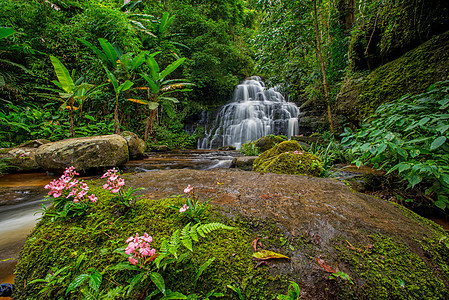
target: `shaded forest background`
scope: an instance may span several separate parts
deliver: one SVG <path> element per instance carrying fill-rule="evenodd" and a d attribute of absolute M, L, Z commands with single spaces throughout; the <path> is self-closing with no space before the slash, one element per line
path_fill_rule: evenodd
<path fill-rule="evenodd" d="M 431 68 L 447 60 L 447 53 L 432 67 L 425 56 L 421 62 L 430 72 L 411 83 L 406 71 L 395 75 L 402 78 L 381 77 L 382 86 L 395 83 L 378 92 L 379 82 L 371 83 L 371 87 L 356 87 L 357 95 L 346 98 L 348 88 L 353 93 L 355 82 L 366 81 L 370 73 L 423 43 L 449 29 L 448 4 L 444 1 L 433 1 L 431 5 L 422 1 L 337 0 L 333 1 L 304 0 L 298 1 L 244 1 L 240 0 L 210 1 L 124 1 L 75 1 L 11 1 L 1 0 L 0 26 L 15 29 L 15 34 L 1 39 L 0 83 L 2 146 L 11 146 L 33 138 L 61 139 L 68 136 L 68 110 L 61 111 L 61 98 L 47 89 L 56 87 L 51 81 L 57 79 L 48 55 L 58 57 L 69 71 L 75 70 L 74 79 L 80 78 L 97 86 L 108 81 L 100 58 L 79 40 L 85 40 L 99 48 L 98 38 L 103 38 L 134 57 L 144 51 L 151 53 L 161 52 L 155 57 L 162 69 L 180 57 L 186 58 L 184 64 L 170 75 L 171 78 L 182 78 L 195 85 L 191 91 L 175 94 L 180 103 L 164 102 L 158 107 L 148 144 L 170 143 L 184 147 L 195 147 L 195 139 L 203 133 L 200 127 L 193 136 L 184 132 L 184 124 L 195 124 L 201 111 L 214 109 L 230 100 L 234 86 L 247 76 L 256 75 L 262 76 L 270 86 L 277 86 L 289 99 L 301 106 L 303 113 L 301 124 L 305 133 L 328 130 L 332 119 L 336 120 L 336 131 L 347 125 L 355 127 L 381 103 L 409 92 L 416 93 L 424 91 L 431 83 L 447 78 L 447 69 L 435 70 Z M 113 132 L 111 115 L 114 110 L 114 91 L 111 85 L 102 88 L 102 92 L 87 99 L 75 117 L 77 136 Z M 148 108 L 124 99 L 135 97 L 136 89 L 131 89 L 119 97 L 119 117 L 122 130 L 127 129 L 143 135 L 148 112 Z M 141 70 L 122 70 L 118 67 L 114 70 L 117 77 L 134 81 L 134 88 L 145 86 L 145 81 L 137 75 Z M 162 30 L 164 12 L 174 18 L 173 23 Z"/>

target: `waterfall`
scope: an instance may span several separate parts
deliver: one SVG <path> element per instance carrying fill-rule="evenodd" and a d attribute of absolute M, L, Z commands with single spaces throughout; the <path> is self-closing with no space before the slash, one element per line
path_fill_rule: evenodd
<path fill-rule="evenodd" d="M 284 97 L 273 88 L 266 89 L 264 84 L 258 76 L 253 76 L 245 80 L 237 86 L 234 91 L 232 102 L 222 107 L 218 113 L 214 122 L 210 127 L 206 129 L 205 138 L 199 140 L 198 145 L 198 149 L 215 149 L 224 146 L 231 145 L 239 149 L 243 143 L 256 140 L 264 136 L 272 134 L 281 135 L 286 135 L 288 138 L 299 133 L 298 122 L 299 108 L 293 103 L 285 101 Z"/>

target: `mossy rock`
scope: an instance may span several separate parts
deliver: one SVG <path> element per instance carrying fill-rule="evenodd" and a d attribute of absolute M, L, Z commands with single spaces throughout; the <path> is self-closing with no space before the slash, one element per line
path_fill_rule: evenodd
<path fill-rule="evenodd" d="M 262 172 L 268 172 L 280 174 L 305 175 L 319 176 L 323 169 L 321 160 L 316 156 L 311 153 L 304 151 L 300 144 L 296 141 L 285 141 L 261 154 L 253 163 L 253 171 Z"/>
<path fill-rule="evenodd" d="M 399 58 L 380 67 L 368 74 L 358 73 L 353 74 L 351 79 L 346 81 L 337 98 L 337 109 L 340 114 L 346 117 L 349 122 L 358 126 L 362 120 L 370 116 L 381 104 L 401 98 L 404 94 L 410 94 L 414 95 L 424 92 L 428 87 L 436 82 L 449 79 L 449 31 L 435 37 L 418 47 L 408 52 Z"/>
<path fill-rule="evenodd" d="M 272 148 L 278 144 L 284 141 L 286 141 L 286 138 L 282 136 L 270 135 L 269 135 L 258 139 L 255 143 L 255 146 L 259 149 L 260 153 L 262 153 Z"/>
<path fill-rule="evenodd" d="M 96 204 L 89 207 L 87 217 L 60 222 L 45 216 L 35 228 L 22 249 L 16 269 L 16 292 L 13 299 L 56 299 L 60 298 L 83 299 L 80 289 L 88 287 L 88 279 L 79 287 L 65 296 L 66 287 L 76 278 L 93 268 L 102 273 L 101 293 L 106 293 L 114 288 L 127 286 L 129 282 L 138 272 L 131 270 L 113 270 L 113 266 L 127 259 L 113 250 L 127 246 L 125 240 L 136 233 L 148 232 L 153 238 L 152 247 L 159 249 L 161 240 L 170 236 L 175 230 L 184 228 L 190 221 L 168 206 L 186 203 L 181 197 L 166 198 L 183 190 L 187 184 L 193 184 L 200 201 L 213 198 L 203 216 L 203 223 L 219 221 L 236 229 L 215 231 L 194 244 L 194 251 L 184 263 L 161 270 L 167 288 L 187 294 L 197 293 L 203 296 L 211 290 L 225 294 L 223 299 L 238 299 L 238 295 L 226 286 L 231 285 L 240 289 L 244 299 L 271 300 L 286 292 L 290 281 L 294 281 L 300 286 L 302 298 L 313 299 L 449 299 L 449 236 L 437 225 L 402 207 L 374 197 L 353 192 L 343 183 L 332 179 L 240 171 L 235 169 L 205 171 L 181 169 L 159 171 L 126 175 L 125 180 L 131 188 L 144 187 L 144 199 L 137 201 L 130 210 L 123 211 L 110 193 L 101 189 L 102 181 L 90 182 L 91 191 L 100 198 Z M 268 261 L 268 265 L 256 266 L 257 262 L 250 259 L 255 251 L 251 245 L 257 236 L 260 243 L 254 242 L 258 250 L 263 249 L 286 255 L 291 259 Z M 147 277 L 126 296 L 110 297 L 108 299 L 134 299 L 143 298 L 156 288 Z M 38 293 L 47 285 L 43 282 L 30 283 L 36 279 L 42 279 L 67 265 L 45 293 Z M 202 272 L 195 287 L 195 276 L 201 264 L 214 257 L 215 261 Z M 322 261 L 341 272 L 334 280 L 323 267 Z"/>
<path fill-rule="evenodd" d="M 398 1 L 392 1 L 371 3 L 371 12 L 363 12 L 367 16 L 371 15 L 371 19 L 360 23 L 353 29 L 350 44 L 349 52 L 353 70 L 372 70 L 388 62 L 393 60 L 430 39 L 434 36 L 449 30 L 449 2 L 446 0 L 422 1 L 408 0 L 400 0 Z"/>

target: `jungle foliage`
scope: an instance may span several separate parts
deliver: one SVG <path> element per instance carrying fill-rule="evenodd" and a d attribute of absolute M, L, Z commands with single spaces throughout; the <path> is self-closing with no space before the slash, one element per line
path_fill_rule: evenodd
<path fill-rule="evenodd" d="M 249 35 L 249 28 L 254 25 L 248 20 L 253 11 L 246 9 L 248 3 L 240 0 L 221 1 L 219 5 L 213 1 L 169 1 L 164 3 L 144 1 L 129 1 L 95 1 L 86 0 L 42 1 L 35 0 L 22 2 L 2 0 L 0 4 L 0 70 L 1 131 L 9 132 L 12 122 L 28 134 L 17 136 L 11 132 L 1 138 L 2 146 L 19 144 L 25 138 L 44 137 L 26 123 L 22 123 L 13 115 L 31 107 L 43 114 L 56 115 L 72 124 L 65 136 L 80 136 L 80 130 L 85 122 L 82 115 L 88 115 L 101 122 L 111 123 L 111 113 L 114 113 L 115 128 L 106 133 L 130 130 L 142 135 L 146 134 L 148 143 L 162 143 L 160 133 L 156 133 L 154 128 L 169 132 L 170 141 L 177 138 L 184 139 L 186 134 L 172 131 L 171 119 L 174 115 L 187 117 L 199 107 L 225 101 L 236 83 L 251 72 L 253 64 L 248 45 L 242 35 Z M 90 88 L 98 87 L 107 82 L 112 83 L 101 88 L 101 92 L 85 97 L 88 93 L 86 81 Z M 181 82 L 194 84 L 197 88 L 190 92 L 177 88 Z M 146 106 L 141 106 L 126 99 L 141 99 Z M 60 91 L 55 91 L 54 79 L 58 79 Z M 66 109 L 67 114 L 60 114 L 57 109 Z M 184 79 L 176 84 L 167 80 Z M 173 62 L 183 62 L 172 69 Z M 54 141 L 57 136 L 45 136 Z M 66 84 L 61 84 L 61 74 Z M 83 87 L 78 91 L 79 83 Z M 167 92 L 174 93 L 167 97 Z"/>

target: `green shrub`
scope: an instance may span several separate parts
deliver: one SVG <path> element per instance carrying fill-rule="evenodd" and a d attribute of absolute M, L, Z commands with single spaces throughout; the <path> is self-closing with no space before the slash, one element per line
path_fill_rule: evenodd
<path fill-rule="evenodd" d="M 242 145 L 240 149 L 240 153 L 244 154 L 246 156 L 257 156 L 260 154 L 260 150 L 259 149 L 256 145 L 255 141 L 250 141 L 243 144 Z"/>
<path fill-rule="evenodd" d="M 346 128 L 342 141 L 343 145 L 349 148 L 348 153 L 356 156 L 354 163 L 358 166 L 365 164 L 371 165 L 375 168 L 387 170 L 387 174 L 393 173 L 397 174 L 408 183 L 407 188 L 421 187 L 425 189 L 425 195 L 434 202 L 437 207 L 444 209 L 449 205 L 448 195 L 449 191 L 449 146 L 447 140 L 447 134 L 449 127 L 449 116 L 447 108 L 449 107 L 449 80 L 431 85 L 426 93 L 413 96 L 406 95 L 394 102 L 381 105 L 372 117 L 363 124 L 362 128 L 353 133 Z"/>

